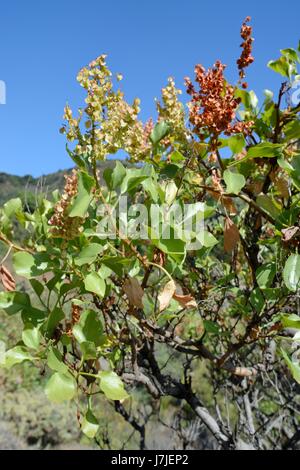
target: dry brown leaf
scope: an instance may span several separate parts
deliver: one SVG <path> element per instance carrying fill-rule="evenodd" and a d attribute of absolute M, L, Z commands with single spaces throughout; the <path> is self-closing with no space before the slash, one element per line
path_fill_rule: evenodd
<path fill-rule="evenodd" d="M 240 239 L 239 231 L 237 227 L 232 220 L 228 217 L 227 217 L 225 221 L 224 230 L 224 250 L 229 253 L 233 250 L 239 241 Z"/>
<path fill-rule="evenodd" d="M 237 210 L 233 201 L 231 197 L 222 197 L 221 201 L 223 205 L 227 211 L 229 215 L 235 215 L 237 214 Z"/>
<path fill-rule="evenodd" d="M 125 280 L 123 287 L 123 290 L 127 296 L 128 300 L 130 304 L 139 308 L 143 308 L 142 297 L 143 299 L 144 292 L 137 279 L 130 277 Z"/>
<path fill-rule="evenodd" d="M 14 291 L 16 287 L 15 279 L 13 277 L 9 270 L 3 265 L 1 265 L 0 268 L 0 280 L 3 285 L 5 290 L 8 291 Z"/>
<path fill-rule="evenodd" d="M 162 311 L 168 307 L 174 294 L 176 290 L 176 286 L 174 280 L 169 280 L 171 281 L 167 282 L 162 291 L 158 296 L 159 305 L 160 311 Z"/>
<path fill-rule="evenodd" d="M 189 309 L 198 307 L 195 299 L 192 295 L 189 294 L 185 295 L 181 295 L 174 293 L 173 298 L 183 307 Z"/>
<path fill-rule="evenodd" d="M 263 181 L 252 181 L 254 182 L 250 183 L 246 186 L 247 190 L 249 190 L 254 196 L 258 195 L 262 192 L 264 183 Z"/>
<path fill-rule="evenodd" d="M 275 186 L 278 191 L 283 198 L 289 198 L 290 194 L 289 186 L 288 182 L 285 178 L 281 177 L 278 177 L 275 181 Z"/>

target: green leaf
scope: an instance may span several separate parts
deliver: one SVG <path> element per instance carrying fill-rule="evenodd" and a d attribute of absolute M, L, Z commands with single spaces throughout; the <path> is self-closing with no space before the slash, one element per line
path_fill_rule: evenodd
<path fill-rule="evenodd" d="M 214 246 L 218 243 L 218 240 L 214 237 L 215 236 L 206 230 L 204 230 L 202 234 L 201 233 L 199 239 L 203 246 L 207 248 L 210 248 Z"/>
<path fill-rule="evenodd" d="M 293 328 L 300 329 L 300 318 L 298 315 L 294 314 L 281 314 L 281 322 L 284 328 Z"/>
<path fill-rule="evenodd" d="M 5 367 L 5 363 L 6 347 L 5 343 L 1 340 L 0 341 L 0 367 Z"/>
<path fill-rule="evenodd" d="M 21 316 L 22 314 L 22 319 L 24 323 L 31 323 L 35 326 L 36 326 L 40 323 L 42 323 L 45 319 L 46 314 L 47 316 L 47 311 L 45 311 L 29 306 L 30 307 L 25 307 L 22 311 Z"/>
<path fill-rule="evenodd" d="M 118 276 L 122 277 L 124 273 L 125 268 L 129 266 L 131 264 L 131 260 L 127 258 L 124 258 L 116 256 L 112 256 L 110 257 L 109 256 L 101 258 L 101 262 L 107 267 L 117 274 Z"/>
<path fill-rule="evenodd" d="M 273 288 L 265 288 L 263 289 L 263 293 L 266 299 L 274 301 L 280 299 L 282 291 L 282 288 L 278 287 L 277 288 L 271 287 Z"/>
<path fill-rule="evenodd" d="M 83 358 L 85 360 L 96 359 L 97 357 L 97 351 L 94 343 L 89 341 L 85 341 L 80 343 L 80 348 L 82 352 Z"/>
<path fill-rule="evenodd" d="M 88 438 L 93 439 L 96 435 L 98 431 L 99 427 L 99 424 L 97 419 L 93 414 L 91 410 L 88 410 L 82 422 L 81 427 L 82 431 Z"/>
<path fill-rule="evenodd" d="M 285 77 L 289 78 L 293 77 L 291 76 L 296 73 L 296 71 L 295 64 L 290 62 L 285 56 L 281 56 L 280 58 L 276 60 L 272 60 L 267 63 L 268 67 L 275 71 L 275 72 L 280 74 Z"/>
<path fill-rule="evenodd" d="M 283 131 L 287 140 L 298 139 L 300 135 L 300 121 L 298 120 L 293 120 L 293 121 L 289 123 L 283 127 Z"/>
<path fill-rule="evenodd" d="M 35 263 L 34 258 L 30 253 L 24 252 L 18 252 L 13 255 L 13 265 L 17 275 L 28 278 L 32 277 L 32 269 Z"/>
<path fill-rule="evenodd" d="M 157 123 L 151 133 L 150 138 L 150 139 L 154 145 L 157 145 L 169 132 L 169 125 L 164 121 L 160 121 L 162 122 Z"/>
<path fill-rule="evenodd" d="M 106 183 L 107 187 L 111 190 L 113 189 L 112 182 L 112 177 L 113 169 L 111 168 L 105 168 L 103 172 L 103 178 Z"/>
<path fill-rule="evenodd" d="M 175 177 L 177 173 L 180 168 L 177 164 L 173 164 L 168 162 L 164 164 L 164 165 L 161 169 L 160 173 L 162 174 L 160 175 L 166 176 L 170 179 L 176 178 Z"/>
<path fill-rule="evenodd" d="M 243 149 L 245 147 L 246 143 L 244 136 L 241 134 L 231 136 L 228 140 L 228 145 L 230 149 L 233 153 L 234 154 L 240 153 Z"/>
<path fill-rule="evenodd" d="M 281 348 L 281 352 L 283 357 L 289 368 L 295 381 L 300 384 L 300 366 L 298 363 L 294 362 L 291 361 L 291 360 L 285 351 Z"/>
<path fill-rule="evenodd" d="M 261 289 L 255 288 L 251 293 L 250 297 L 250 301 L 255 310 L 259 313 L 260 313 L 264 305 L 265 301 L 265 300 L 260 290 Z"/>
<path fill-rule="evenodd" d="M 248 91 L 238 88 L 235 90 L 235 97 L 240 98 L 242 103 L 245 107 L 247 109 L 252 108 L 251 97 Z"/>
<path fill-rule="evenodd" d="M 298 54 L 296 50 L 292 48 L 288 48 L 284 49 L 281 49 L 280 51 L 283 56 L 285 56 L 288 60 L 298 62 L 300 63 L 300 60 Z"/>
<path fill-rule="evenodd" d="M 210 320 L 203 320 L 203 324 L 206 331 L 211 334 L 218 335 L 220 334 L 222 330 L 221 330 L 220 326 L 216 323 Z"/>
<path fill-rule="evenodd" d="M 152 199 L 155 203 L 158 201 L 159 195 L 159 189 L 158 184 L 154 182 L 151 178 L 148 178 L 142 182 L 142 184 L 146 192 L 150 195 Z"/>
<path fill-rule="evenodd" d="M 179 163 L 185 161 L 185 158 L 179 151 L 175 150 L 176 151 L 173 151 L 170 157 L 171 162 L 175 163 Z"/>
<path fill-rule="evenodd" d="M 25 345 L 30 348 L 37 350 L 39 348 L 41 337 L 41 335 L 38 328 L 29 322 L 28 324 L 26 324 L 22 333 L 22 339 Z"/>
<path fill-rule="evenodd" d="M 272 157 L 281 158 L 282 156 L 282 150 L 283 144 L 275 144 L 268 142 L 263 142 L 257 145 L 250 147 L 246 155 L 243 159 L 234 161 L 234 162 L 227 166 L 232 167 L 240 164 L 248 160 L 255 158 L 274 158 Z"/>
<path fill-rule="evenodd" d="M 297 290 L 300 278 L 300 255 L 296 254 L 291 254 L 293 255 L 290 255 L 285 264 L 283 272 L 283 279 L 285 284 L 288 289 L 295 292 Z"/>
<path fill-rule="evenodd" d="M 60 372 L 60 373 L 64 374 L 68 372 L 68 368 L 66 364 L 63 361 L 62 355 L 61 354 L 57 348 L 51 347 L 50 348 L 48 354 L 47 360 L 47 364 L 49 368 L 56 372 Z"/>
<path fill-rule="evenodd" d="M 13 265 L 17 275 L 30 279 L 30 278 L 38 276 L 50 270 L 49 266 L 48 268 L 47 258 L 44 254 L 40 253 L 33 256 L 29 253 L 25 252 L 18 252 L 13 255 Z"/>
<path fill-rule="evenodd" d="M 28 294 L 19 292 L 0 292 L 0 309 L 2 309 L 6 311 L 9 315 L 12 315 L 22 310 L 31 306 L 30 301 Z"/>
<path fill-rule="evenodd" d="M 78 167 L 82 169 L 86 169 L 86 165 L 83 158 L 77 155 L 69 149 L 67 143 L 66 145 L 66 150 L 67 152 L 70 157 Z"/>
<path fill-rule="evenodd" d="M 252 108 L 255 109 L 257 107 L 258 103 L 258 99 L 254 91 L 252 90 L 248 92 L 249 94 L 250 103 Z"/>
<path fill-rule="evenodd" d="M 296 154 L 291 162 L 292 166 L 292 170 L 290 172 L 287 168 L 287 170 L 290 174 L 292 178 L 293 183 L 299 191 L 300 189 L 300 154 L 297 155 Z"/>
<path fill-rule="evenodd" d="M 226 186 L 227 192 L 230 193 L 238 194 L 245 185 L 246 181 L 243 175 L 229 170 L 225 170 L 223 176 Z"/>
<path fill-rule="evenodd" d="M 100 388 L 104 393 L 107 398 L 113 400 L 123 400 L 129 397 L 127 393 L 124 388 L 124 384 L 120 378 L 115 372 L 111 371 L 103 371 L 99 373 L 100 381 Z"/>
<path fill-rule="evenodd" d="M 126 186 L 122 185 L 121 192 L 123 193 L 127 191 L 128 192 L 132 192 L 132 190 L 139 186 L 139 185 L 147 179 L 148 179 L 148 176 L 144 175 L 139 175 L 141 176 L 135 176 L 131 177 L 127 180 L 127 184 L 125 185 Z"/>
<path fill-rule="evenodd" d="M 104 297 L 105 293 L 106 287 L 105 281 L 101 278 L 99 274 L 95 272 L 92 272 L 86 276 L 84 280 L 85 288 L 88 292 L 91 292 L 96 294 L 100 297 Z"/>
<path fill-rule="evenodd" d="M 17 364 L 21 363 L 27 360 L 31 361 L 34 359 L 23 346 L 17 346 L 5 352 L 5 358 L 3 362 L 3 367 L 4 367 L 8 369 L 12 367 Z"/>
<path fill-rule="evenodd" d="M 31 278 L 30 281 L 30 283 L 33 289 L 37 295 L 39 297 L 40 297 L 44 290 L 44 287 L 42 283 L 37 280 L 33 278 Z"/>
<path fill-rule="evenodd" d="M 164 232 L 160 239 L 156 239 L 157 235 L 150 230 L 151 237 L 152 243 L 156 246 L 162 251 L 167 254 L 176 261 L 180 263 L 184 260 L 186 252 L 186 245 L 184 241 L 178 238 L 176 238 L 174 229 L 166 224 L 165 223 L 164 228 L 170 235 L 168 238 L 164 238 Z"/>
<path fill-rule="evenodd" d="M 126 170 L 124 166 L 123 166 L 121 162 L 117 161 L 114 169 L 112 172 L 111 179 L 112 185 L 112 189 L 115 189 L 121 185 L 126 175 Z"/>
<path fill-rule="evenodd" d="M 271 286 L 276 273 L 276 267 L 275 263 L 268 263 L 264 265 L 257 269 L 256 274 L 256 278 L 258 285 L 261 289 L 267 288 Z"/>
<path fill-rule="evenodd" d="M 99 253 L 103 250 L 103 246 L 99 244 L 95 243 L 90 244 L 84 248 L 82 250 L 75 259 L 75 263 L 77 266 L 81 266 L 85 264 L 89 264 L 93 263 L 96 259 Z"/>
<path fill-rule="evenodd" d="M 82 313 L 79 321 L 73 328 L 73 334 L 76 339 L 79 343 L 86 342 L 91 342 L 95 344 L 95 346 L 99 346 L 103 344 L 103 329 L 102 324 L 95 311 L 91 310 L 87 310 Z"/>
<path fill-rule="evenodd" d="M 85 172 L 81 171 L 78 176 L 78 193 L 70 207 L 69 217 L 83 217 L 85 216 L 93 196 L 91 193 L 91 191 L 94 185 L 94 179 L 89 175 Z"/>
<path fill-rule="evenodd" d="M 265 102 L 266 104 L 272 102 L 274 95 L 274 94 L 271 90 L 267 89 L 265 89 L 264 92 L 265 98 Z"/>
<path fill-rule="evenodd" d="M 172 181 L 167 181 L 165 187 L 164 185 L 165 197 L 165 202 L 170 206 L 174 201 L 176 197 L 178 190 L 178 188 L 175 182 L 171 180 Z"/>
<path fill-rule="evenodd" d="M 256 202 L 260 208 L 261 207 L 268 215 L 270 215 L 273 219 L 277 219 L 280 215 L 282 211 L 280 206 L 278 207 L 273 199 L 269 196 L 265 194 L 261 194 L 257 196 Z"/>
<path fill-rule="evenodd" d="M 10 218 L 17 213 L 22 211 L 22 202 L 20 198 L 15 198 L 6 202 L 3 206 L 3 210 L 5 215 L 9 218 Z"/>
<path fill-rule="evenodd" d="M 60 403 L 66 400 L 71 400 L 75 396 L 76 390 L 76 383 L 73 377 L 68 373 L 64 374 L 57 372 L 52 375 L 45 388 L 45 392 L 49 400 L 55 403 Z"/>
<path fill-rule="evenodd" d="M 275 144 L 267 142 L 263 142 L 254 146 L 249 149 L 245 158 L 264 158 L 281 157 L 282 155 L 282 145 L 280 144 Z"/>
<path fill-rule="evenodd" d="M 43 327 L 43 329 L 47 332 L 47 336 L 51 337 L 56 327 L 64 317 L 65 316 L 63 310 L 59 309 L 60 308 L 56 308 L 52 311 L 51 311 Z"/>

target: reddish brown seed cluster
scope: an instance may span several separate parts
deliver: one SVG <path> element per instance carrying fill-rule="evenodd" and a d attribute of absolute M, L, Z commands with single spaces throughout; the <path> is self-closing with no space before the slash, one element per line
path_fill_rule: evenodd
<path fill-rule="evenodd" d="M 241 28 L 241 36 L 243 41 L 240 47 L 242 48 L 242 52 L 240 57 L 237 61 L 239 71 L 239 75 L 242 80 L 245 76 L 245 72 L 244 69 L 250 65 L 254 60 L 252 53 L 252 44 L 254 39 L 252 37 L 252 27 L 246 24 L 252 19 L 248 16 L 244 21 Z M 243 88 L 247 88 L 247 83 L 242 83 Z"/>
<path fill-rule="evenodd" d="M 72 303 L 71 310 L 71 321 L 66 321 L 65 334 L 66 332 L 67 336 L 72 337 L 73 333 L 73 328 L 80 320 L 81 314 L 83 309 L 79 306 Z"/>
<path fill-rule="evenodd" d="M 185 79 L 187 89 L 187 93 L 191 95 L 192 99 L 188 105 L 190 113 L 189 120 L 194 127 L 194 131 L 201 139 L 205 138 L 205 132 L 209 131 L 209 134 L 215 137 L 212 141 L 217 142 L 217 137 L 221 134 L 230 135 L 236 133 L 241 133 L 248 134 L 253 122 L 235 122 L 236 112 L 241 100 L 234 96 L 235 88 L 231 85 L 227 83 L 224 77 L 224 70 L 226 66 L 219 61 L 217 61 L 214 66 L 206 71 L 202 65 L 198 64 L 195 68 L 195 80 L 199 86 L 199 91 L 197 91 L 189 78 Z"/>
<path fill-rule="evenodd" d="M 83 309 L 79 306 L 72 303 L 72 311 L 71 309 L 72 323 L 73 325 L 77 324 L 79 322 L 82 310 Z"/>
<path fill-rule="evenodd" d="M 82 219 L 77 217 L 69 217 L 68 214 L 69 207 L 74 197 L 77 193 L 78 179 L 76 170 L 73 170 L 71 175 L 65 175 L 65 179 L 66 181 L 63 194 L 62 194 L 61 198 L 55 206 L 54 209 L 54 213 L 49 221 L 49 225 L 54 226 L 51 230 L 52 235 L 63 238 L 67 239 L 71 239 L 78 235 L 79 230 L 82 223 Z"/>

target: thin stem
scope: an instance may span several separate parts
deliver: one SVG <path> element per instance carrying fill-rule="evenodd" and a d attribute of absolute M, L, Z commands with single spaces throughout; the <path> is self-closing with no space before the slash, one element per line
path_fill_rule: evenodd
<path fill-rule="evenodd" d="M 163 267 L 158 264 L 157 264 L 153 262 L 149 262 L 148 260 L 148 264 L 156 267 L 164 272 L 172 282 L 173 280 L 173 279 L 169 272 Z"/>

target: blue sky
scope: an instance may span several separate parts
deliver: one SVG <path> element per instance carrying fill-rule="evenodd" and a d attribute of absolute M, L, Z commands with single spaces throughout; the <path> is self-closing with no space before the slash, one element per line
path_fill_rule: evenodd
<path fill-rule="evenodd" d="M 226 77 L 234 82 L 236 78 L 235 61 L 240 52 L 240 25 L 245 16 L 251 15 L 255 38 L 254 49 L 255 62 L 248 71 L 247 81 L 260 97 L 264 88 L 276 90 L 281 78 L 265 67 L 268 60 L 278 57 L 280 48 L 295 47 L 299 42 L 300 0 L 290 0 L 284 4 L 276 0 L 245 1 L 153 0 L 149 2 L 138 0 L 85 0 L 10 0 L 1 4 L 0 55 L 0 80 L 5 81 L 7 90 L 7 104 L 0 106 L 0 171 L 21 175 L 30 174 L 37 176 L 72 166 L 65 150 L 65 137 L 59 134 L 64 106 L 66 101 L 75 109 L 82 104 L 84 95 L 75 78 L 80 68 L 102 53 L 108 53 L 108 63 L 112 71 L 123 73 L 122 87 L 129 102 L 138 95 L 142 102 L 141 119 L 146 120 L 150 115 L 155 116 L 154 97 L 159 97 L 161 88 L 165 85 L 168 76 L 173 76 L 178 87 L 183 88 L 183 79 L 185 75 L 193 76 L 194 65 L 199 62 L 208 67 L 218 58 L 228 65 Z"/>

